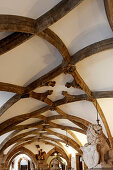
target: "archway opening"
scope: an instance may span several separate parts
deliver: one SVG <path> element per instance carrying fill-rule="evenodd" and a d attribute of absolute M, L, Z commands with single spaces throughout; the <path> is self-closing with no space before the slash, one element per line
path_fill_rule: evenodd
<path fill-rule="evenodd" d="M 25 154 L 20 154 L 17 156 L 11 161 L 9 170 L 33 170 L 34 168 L 34 164 L 31 159 L 30 157 Z"/>
<path fill-rule="evenodd" d="M 66 170 L 67 168 L 67 163 L 66 159 L 62 157 L 61 153 L 60 153 L 57 151 L 56 151 L 52 153 L 48 158 L 47 162 L 49 166 L 49 169 L 54 170 L 55 169 L 62 170 Z"/>

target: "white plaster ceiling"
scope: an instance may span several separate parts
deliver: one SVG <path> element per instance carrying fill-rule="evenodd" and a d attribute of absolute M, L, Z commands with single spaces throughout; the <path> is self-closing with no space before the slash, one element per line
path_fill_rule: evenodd
<path fill-rule="evenodd" d="M 51 45 L 46 41 L 42 39 L 37 36 L 35 36 L 14 49 L 2 55 L 1 56 L 0 61 L 1 59 L 0 66 L 0 81 L 3 82 L 19 85 L 23 86 L 28 84 L 34 80 L 45 74 L 51 70 L 56 66 L 60 64 L 62 60 L 61 56 L 57 50 Z M 10 74 L 11 76 L 8 75 Z"/>
<path fill-rule="evenodd" d="M 55 6 L 55 5 L 61 1 L 62 0 L 51 0 L 53 1 L 48 0 L 44 1 L 46 0 L 32 0 L 34 1 L 28 0 L 24 0 L 24 2 L 21 0 L 20 1 L 16 0 L 11 0 L 9 1 L 5 0 L 1 0 L 0 5 L 0 13 L 3 14 L 17 15 L 24 16 L 36 19 L 37 18 L 44 14 L 45 13 L 50 9 Z"/>
<path fill-rule="evenodd" d="M 47 104 L 44 103 L 39 101 L 32 98 L 27 98 L 29 99 L 22 99 L 17 102 L 4 113 L 0 118 L 0 122 L 2 122 L 6 120 L 15 116 L 22 115 L 22 114 L 26 114 L 39 109 L 40 108 L 41 108 Z"/>
<path fill-rule="evenodd" d="M 71 55 L 72 55 L 79 50 L 95 42 L 108 38 L 113 36 L 113 34 L 109 25 L 108 22 L 105 12 L 103 0 L 84 0 L 78 7 L 74 9 L 64 17 L 56 23 L 51 26 L 50 29 L 51 29 L 61 38 L 68 48 L 69 51 Z"/>

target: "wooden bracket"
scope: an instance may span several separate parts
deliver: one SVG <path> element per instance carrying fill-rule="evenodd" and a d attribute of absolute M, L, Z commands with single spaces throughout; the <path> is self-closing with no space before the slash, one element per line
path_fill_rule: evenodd
<path fill-rule="evenodd" d="M 65 74 L 71 74 L 76 70 L 75 65 L 69 64 L 66 66 L 65 65 L 63 69 L 64 73 Z"/>
<path fill-rule="evenodd" d="M 41 86 L 49 86 L 54 87 L 56 83 L 56 81 L 50 81 L 43 83 L 43 81 Z"/>
<path fill-rule="evenodd" d="M 71 82 L 67 82 L 65 85 L 65 87 L 69 88 L 72 87 L 77 88 L 82 90 L 82 89 L 78 83 L 74 80 Z"/>
<path fill-rule="evenodd" d="M 72 96 L 67 93 L 69 92 L 65 91 L 62 91 L 62 95 L 65 96 L 66 102 L 66 103 L 72 99 Z"/>
<path fill-rule="evenodd" d="M 50 105 L 50 110 L 53 111 L 57 110 L 56 109 L 56 105 L 53 103 L 51 107 Z"/>
<path fill-rule="evenodd" d="M 44 102 L 48 95 L 51 95 L 53 92 L 53 90 L 49 90 L 44 93 L 38 93 L 32 92 L 30 93 L 30 97 L 34 98 L 38 100 L 40 100 Z"/>

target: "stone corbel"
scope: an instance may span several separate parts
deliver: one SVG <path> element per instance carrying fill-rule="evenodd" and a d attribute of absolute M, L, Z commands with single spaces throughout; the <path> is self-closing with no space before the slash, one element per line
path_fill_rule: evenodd
<path fill-rule="evenodd" d="M 62 95 L 65 96 L 65 99 L 68 104 L 68 100 L 69 102 L 72 98 L 72 95 L 68 94 L 68 92 L 66 91 L 62 91 Z"/>
<path fill-rule="evenodd" d="M 41 86 L 49 86 L 54 87 L 56 83 L 56 81 L 50 81 L 43 83 L 43 81 Z"/>
<path fill-rule="evenodd" d="M 64 74 L 72 74 L 76 69 L 75 65 L 71 64 L 64 64 L 63 70 L 64 72 Z"/>
<path fill-rule="evenodd" d="M 65 85 L 65 87 L 69 88 L 72 87 L 77 88 L 82 90 L 82 89 L 78 83 L 74 80 L 71 82 L 67 82 Z"/>

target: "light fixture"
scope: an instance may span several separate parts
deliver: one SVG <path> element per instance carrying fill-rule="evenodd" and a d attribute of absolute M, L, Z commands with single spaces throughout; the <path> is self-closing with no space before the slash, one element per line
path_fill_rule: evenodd
<path fill-rule="evenodd" d="M 99 121 L 100 123 L 99 116 L 99 115 L 97 107 L 97 99 L 96 102 L 96 106 L 97 114 L 97 118 L 96 122 L 97 120 L 97 125 L 99 125 L 100 127 Z"/>
<path fill-rule="evenodd" d="M 54 156 L 57 156 L 57 153 L 54 153 Z"/>

